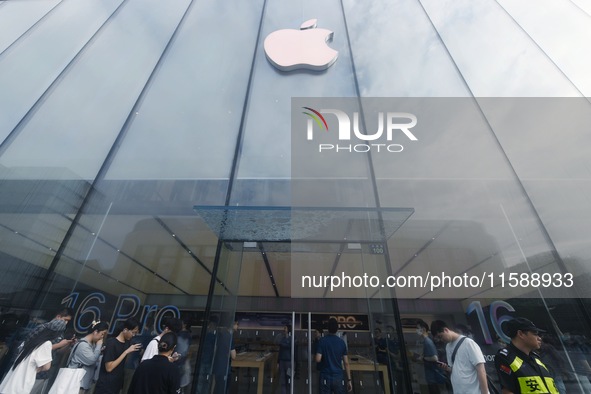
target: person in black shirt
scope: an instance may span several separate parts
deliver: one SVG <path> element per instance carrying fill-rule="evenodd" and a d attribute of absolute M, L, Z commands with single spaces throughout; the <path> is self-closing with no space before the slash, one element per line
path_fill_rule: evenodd
<path fill-rule="evenodd" d="M 175 350 L 177 343 L 177 335 L 173 332 L 168 332 L 161 337 L 158 343 L 158 355 L 144 361 L 139 365 L 134 374 L 127 394 L 176 394 L 181 393 L 180 380 L 180 372 L 176 365 L 174 365 L 172 355 Z"/>
<path fill-rule="evenodd" d="M 105 343 L 98 381 L 97 382 L 95 392 L 97 394 L 118 394 L 122 388 L 124 383 L 124 363 L 126 356 L 130 353 L 141 350 L 141 344 L 129 345 L 129 341 L 139 332 L 139 323 L 134 319 L 129 319 L 124 322 L 123 329 L 116 337 L 109 338 Z"/>

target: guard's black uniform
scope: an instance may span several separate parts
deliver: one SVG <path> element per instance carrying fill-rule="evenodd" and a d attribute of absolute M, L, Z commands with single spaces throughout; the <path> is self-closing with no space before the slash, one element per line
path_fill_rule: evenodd
<path fill-rule="evenodd" d="M 509 344 L 507 348 L 502 349 L 497 352 L 495 359 L 495 364 L 496 368 L 502 388 L 510 391 L 516 394 L 541 394 L 545 393 L 554 394 L 559 394 L 552 377 L 547 368 L 542 362 L 537 354 L 533 352 L 527 355 L 518 349 L 512 344 Z"/>

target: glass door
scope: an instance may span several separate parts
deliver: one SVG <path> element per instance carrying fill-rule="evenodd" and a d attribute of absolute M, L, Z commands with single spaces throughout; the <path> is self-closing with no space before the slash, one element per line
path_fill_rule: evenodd
<path fill-rule="evenodd" d="M 305 273 L 323 276 L 344 272 L 355 280 L 364 276 L 383 278 L 387 271 L 381 249 L 375 244 L 341 243 L 293 243 L 247 242 L 242 255 L 242 264 L 235 319 L 238 323 L 238 329 L 234 331 L 236 357 L 232 362 L 230 393 L 256 394 L 287 393 L 318 393 L 320 367 L 315 360 L 317 342 L 328 335 L 328 321 L 333 317 L 338 323 L 337 335 L 346 342 L 355 392 L 390 393 L 405 393 L 405 347 L 399 336 L 400 332 L 396 309 L 390 293 L 370 287 L 344 285 L 336 288 L 312 286 L 303 289 L 301 278 Z"/>
<path fill-rule="evenodd" d="M 385 241 L 411 214 L 413 210 L 395 209 L 385 212 L 375 209 L 275 208 L 223 207 L 199 208 L 199 213 L 220 238 L 245 239 L 249 241 L 221 242 L 226 258 L 220 258 L 219 267 L 226 275 L 217 275 L 214 293 L 211 297 L 211 315 L 215 317 L 215 311 L 223 311 L 226 330 L 237 320 L 238 327 L 232 330 L 232 345 L 236 354 L 231 363 L 223 386 L 231 393 L 316 393 L 319 379 L 312 348 L 315 337 L 327 335 L 327 324 L 330 318 L 338 319 L 338 333 L 347 343 L 355 389 L 379 393 L 410 392 L 404 388 L 403 366 L 405 362 L 405 349 L 400 337 L 401 329 L 397 320 L 398 313 L 392 289 L 379 285 L 390 273 Z M 205 392 L 200 388 L 197 392 L 210 393 L 216 387 L 214 370 L 207 371 L 207 359 L 211 354 L 203 342 L 202 347 L 200 374 L 210 380 Z M 383 225 L 379 225 L 381 213 L 389 215 Z M 225 277 L 235 281 L 230 287 Z M 206 315 L 207 325 L 212 320 Z"/>

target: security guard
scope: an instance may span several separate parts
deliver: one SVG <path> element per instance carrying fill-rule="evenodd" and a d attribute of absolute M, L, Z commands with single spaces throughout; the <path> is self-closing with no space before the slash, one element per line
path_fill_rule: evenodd
<path fill-rule="evenodd" d="M 503 394 L 539 393 L 560 394 L 548 369 L 542 362 L 539 356 L 533 351 L 539 349 L 541 345 L 541 340 L 539 333 L 546 332 L 536 327 L 529 319 L 518 317 L 505 323 L 507 333 L 511 338 L 511 343 L 505 348 L 498 351 L 495 358 L 495 364 Z"/>

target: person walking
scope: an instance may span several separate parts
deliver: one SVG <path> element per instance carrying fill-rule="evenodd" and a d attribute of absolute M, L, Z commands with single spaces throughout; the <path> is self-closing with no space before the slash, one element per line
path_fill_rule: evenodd
<path fill-rule="evenodd" d="M 481 349 L 475 341 L 454 331 L 442 320 L 436 320 L 431 323 L 431 333 L 446 343 L 446 348 L 447 360 L 452 364 L 440 364 L 442 368 L 451 374 L 450 378 L 454 392 L 464 394 L 489 394 L 485 366 L 485 360 Z"/>
<path fill-rule="evenodd" d="M 334 318 L 330 318 L 328 322 L 328 335 L 320 339 L 316 351 L 316 362 L 321 363 L 319 392 L 322 394 L 341 394 L 345 393 L 345 386 L 343 380 L 343 364 L 345 369 L 347 382 L 347 391 L 352 391 L 352 381 L 351 374 L 347 352 L 347 347 L 344 341 L 337 336 L 338 326 L 338 321 Z"/>
<path fill-rule="evenodd" d="M 511 339 L 511 343 L 505 348 L 498 351 L 495 357 L 495 365 L 501 386 L 503 394 L 540 393 L 560 394 L 548 367 L 542 362 L 540 356 L 533 351 L 541 349 L 542 341 L 539 334 L 545 331 L 538 328 L 528 319 L 521 317 L 517 317 L 505 323 L 506 333 Z"/>

